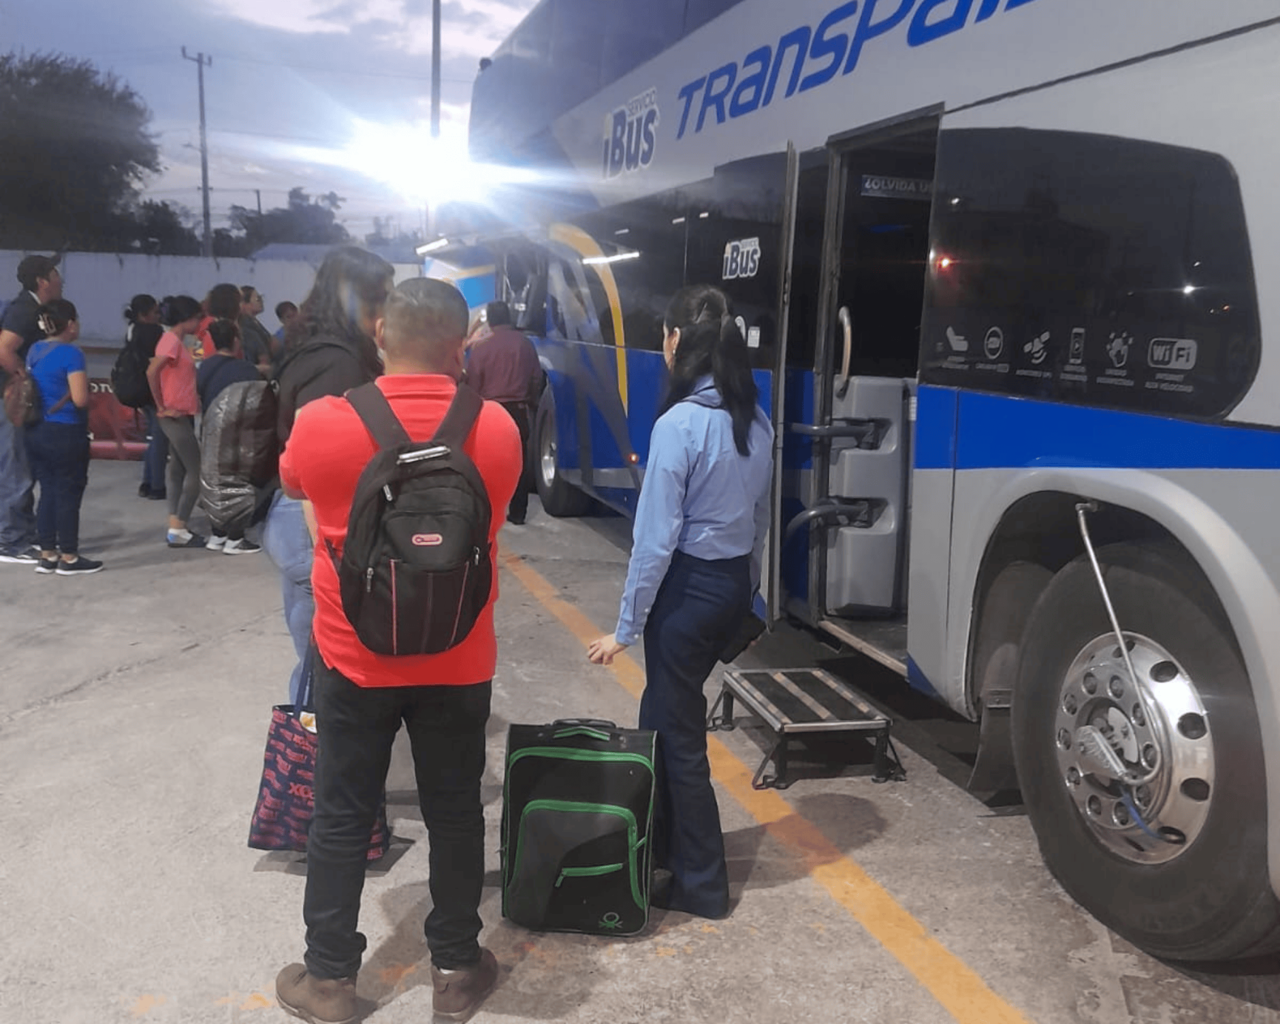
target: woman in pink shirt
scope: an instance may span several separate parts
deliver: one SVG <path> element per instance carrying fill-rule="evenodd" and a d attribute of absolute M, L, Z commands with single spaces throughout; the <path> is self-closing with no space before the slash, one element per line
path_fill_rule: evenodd
<path fill-rule="evenodd" d="M 187 530 L 186 524 L 199 496 L 200 478 L 200 448 L 195 434 L 194 419 L 198 409 L 195 364 L 187 338 L 195 339 L 203 313 L 200 304 L 189 296 L 170 296 L 161 302 L 161 320 L 167 327 L 148 366 L 147 375 L 155 400 L 157 420 L 170 445 L 166 490 L 169 516 L 167 543 L 172 548 L 203 547 L 206 539 Z"/>

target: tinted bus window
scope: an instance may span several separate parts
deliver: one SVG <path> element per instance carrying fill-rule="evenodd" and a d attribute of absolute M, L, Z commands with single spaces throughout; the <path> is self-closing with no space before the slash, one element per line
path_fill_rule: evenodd
<path fill-rule="evenodd" d="M 1047 398 L 1069 402 L 1211 419 L 1224 417 L 1248 389 L 1259 363 L 1259 319 L 1246 225 L 1236 176 L 1228 162 L 1216 154 L 1107 136 L 1022 130 L 956 130 L 941 133 L 921 362 L 924 381 Z"/>
<path fill-rule="evenodd" d="M 786 154 L 774 154 L 719 167 L 713 177 L 688 189 L 688 240 L 684 284 L 714 284 L 725 291 L 746 328 L 745 335 L 755 368 L 773 368 L 777 342 L 777 313 L 782 262 L 782 223 L 786 177 Z"/>
<path fill-rule="evenodd" d="M 686 229 L 681 197 L 672 191 L 618 206 L 583 218 L 582 225 L 606 253 L 613 255 L 637 254 L 599 267 L 600 275 L 611 273 L 617 289 L 621 307 L 625 345 L 633 349 L 662 350 L 662 315 L 671 296 L 681 285 L 685 257 Z"/>

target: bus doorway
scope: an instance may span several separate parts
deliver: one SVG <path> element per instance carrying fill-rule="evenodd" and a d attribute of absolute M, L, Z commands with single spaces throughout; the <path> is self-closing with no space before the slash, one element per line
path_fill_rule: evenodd
<path fill-rule="evenodd" d="M 814 364 L 813 422 L 792 424 L 790 429 L 813 438 L 806 510 L 797 525 L 809 532 L 808 608 L 813 624 L 906 674 L 906 557 L 910 495 L 911 439 L 924 291 L 930 257 L 929 234 L 938 128 L 936 115 L 833 139 L 828 145 L 829 164 Z"/>

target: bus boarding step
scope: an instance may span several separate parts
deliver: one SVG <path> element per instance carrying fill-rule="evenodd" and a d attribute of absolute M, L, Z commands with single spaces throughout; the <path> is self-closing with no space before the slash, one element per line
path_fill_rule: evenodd
<path fill-rule="evenodd" d="M 724 673 L 721 692 L 708 718 L 708 730 L 733 730 L 734 703 L 739 700 L 774 733 L 775 743 L 772 750 L 766 754 L 752 780 L 753 789 L 786 788 L 792 783 L 787 778 L 790 741 L 807 735 L 860 734 L 874 746 L 873 781 L 905 780 L 905 772 L 890 738 L 891 720 L 871 707 L 863 697 L 823 669 L 807 668 L 803 669 L 729 670 Z M 777 770 L 771 775 L 765 773 L 771 761 Z"/>

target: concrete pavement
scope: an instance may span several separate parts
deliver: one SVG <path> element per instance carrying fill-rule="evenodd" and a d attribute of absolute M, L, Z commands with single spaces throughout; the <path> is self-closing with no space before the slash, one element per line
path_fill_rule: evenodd
<path fill-rule="evenodd" d="M 1276 978 L 1267 968 L 1194 972 L 1156 962 L 1123 943 L 1074 906 L 1043 869 L 1025 818 L 995 813 L 946 780 L 936 764 L 900 743 L 909 781 L 877 787 L 857 771 L 807 780 L 783 794 L 754 795 L 747 783 L 763 742 L 750 728 L 716 736 L 713 749 L 736 908 L 730 919 L 714 923 L 657 910 L 647 933 L 628 940 L 528 933 L 501 920 L 497 882 L 502 757 L 507 724 L 588 715 L 634 724 L 640 667 L 625 662 L 614 672 L 586 665 L 581 638 L 612 627 L 625 566 L 625 524 L 614 519 L 549 520 L 534 505 L 528 527 L 506 529 L 498 621 L 500 650 L 484 797 L 489 831 L 483 938 L 503 963 L 500 985 L 474 1020 L 598 1022 L 946 1022 L 1280 1021 Z M 84 511 L 84 553 L 105 560 L 107 571 L 85 578 L 38 576 L 26 567 L 0 566 L 6 642 L 0 690 L 0 907 L 0 1021 L 27 1024 L 284 1021 L 272 992 L 276 970 L 302 953 L 301 900 L 305 867 L 297 855 L 260 853 L 245 846 L 271 704 L 284 700 L 294 654 L 282 621 L 276 575 L 265 555 L 235 557 L 165 548 L 163 504 L 136 499 L 137 463 L 94 463 Z M 361 921 L 370 946 L 358 985 L 368 1020 L 386 1024 L 430 1020 L 430 986 L 421 923 L 428 908 L 426 843 L 406 751 L 399 747 L 388 783 L 394 850 L 368 874 Z M 824 657 L 822 649 L 786 631 L 750 655 L 792 665 Z"/>

